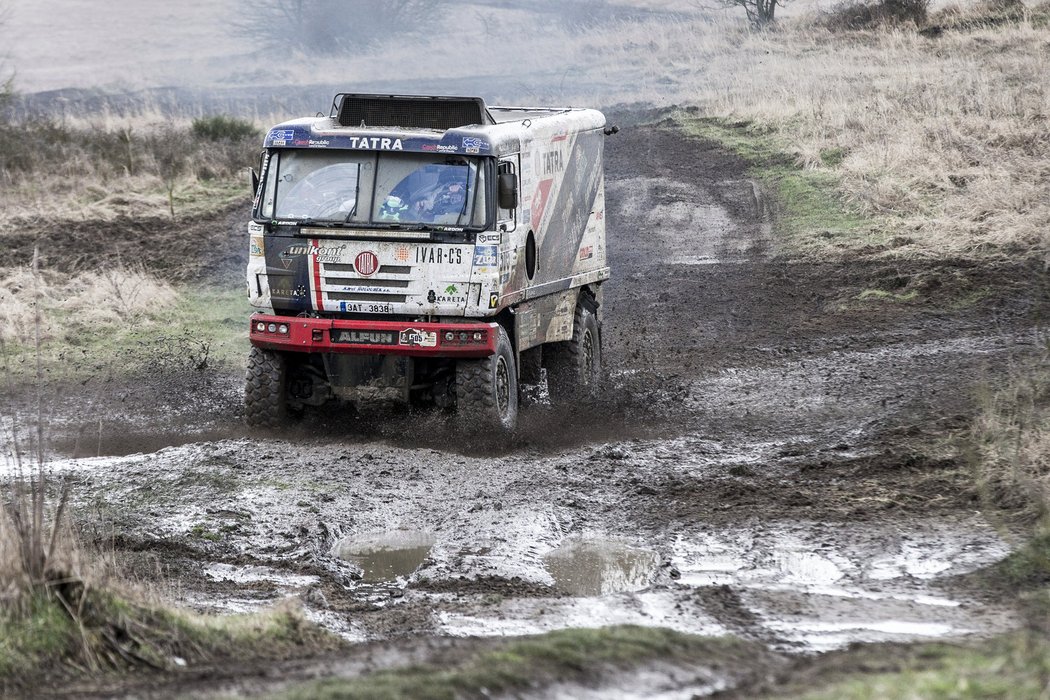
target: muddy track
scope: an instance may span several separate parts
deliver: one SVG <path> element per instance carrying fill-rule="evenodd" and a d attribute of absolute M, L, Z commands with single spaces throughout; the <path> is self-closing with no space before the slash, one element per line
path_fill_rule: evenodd
<path fill-rule="evenodd" d="M 669 128 L 635 127 L 608 141 L 608 216 L 613 279 L 606 292 L 604 339 L 610 381 L 602 398 L 569 414 L 533 404 L 512 444 L 466 443 L 451 418 L 430 413 L 331 414 L 285 435 L 251 434 L 237 426 L 238 378 L 197 373 L 212 398 L 190 410 L 198 433 L 167 429 L 178 406 L 153 394 L 151 408 L 131 431 L 163 433 L 145 454 L 55 465 L 74 474 L 81 516 L 100 521 L 131 571 L 166 573 L 179 600 L 202 610 L 251 610 L 288 595 L 300 596 L 312 617 L 351 640 L 387 649 L 385 666 L 425 656 L 451 638 L 523 634 L 564 627 L 629 622 L 758 640 L 779 654 L 811 653 L 859 641 L 945 637 L 997 631 L 1014 624 L 1009 601 L 983 601 L 945 581 L 1005 556 L 1010 544 L 977 511 L 964 472 L 943 440 L 966 425 L 975 380 L 997 377 L 1012 360 L 1033 350 L 1047 298 L 1038 274 L 1024 265 L 983 268 L 966 263 L 796 261 L 779 248 L 772 233 L 776 210 L 747 176 L 743 163 L 709 145 L 688 140 Z M 908 289 L 925 288 L 925 304 L 860 303 L 863 289 Z M 314 675 L 338 663 L 288 666 L 288 677 Z M 249 689 L 266 682 L 241 677 L 227 687 Z M 984 290 L 977 303 L 953 303 L 977 289 Z M 104 392 L 84 401 L 109 410 Z M 177 387 L 184 371 L 164 379 Z"/>

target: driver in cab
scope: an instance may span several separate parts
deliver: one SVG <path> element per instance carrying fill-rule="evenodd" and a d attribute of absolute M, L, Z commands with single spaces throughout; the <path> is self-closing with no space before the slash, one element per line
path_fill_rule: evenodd
<path fill-rule="evenodd" d="M 444 172 L 439 178 L 437 190 L 428 204 L 424 204 L 427 214 L 431 217 L 435 217 L 453 214 L 458 215 L 464 211 L 466 203 L 466 188 L 463 179 L 454 172 Z"/>

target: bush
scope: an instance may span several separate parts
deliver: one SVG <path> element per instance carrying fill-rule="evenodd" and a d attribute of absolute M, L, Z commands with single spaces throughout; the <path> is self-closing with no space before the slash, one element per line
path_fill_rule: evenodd
<path fill-rule="evenodd" d="M 881 26 L 893 26 L 904 24 L 922 25 L 926 21 L 930 0 L 879 0 L 872 2 L 861 0 L 848 0 L 835 6 L 821 17 L 817 24 L 831 30 L 854 30 L 871 28 Z"/>
<path fill-rule="evenodd" d="M 225 115 L 213 115 L 215 116 L 197 118 L 193 120 L 191 130 L 197 138 L 215 142 L 220 141 L 237 141 L 260 137 L 260 133 L 254 124 L 248 121 Z"/>
<path fill-rule="evenodd" d="M 0 129 L 0 186 L 32 179 L 43 173 L 81 182 L 93 181 L 103 184 L 115 178 L 137 175 L 150 175 L 161 178 L 167 191 L 179 177 L 189 174 L 205 179 L 233 178 L 257 161 L 261 143 L 258 130 L 249 122 L 224 116 L 195 119 L 191 125 L 175 125 L 165 122 L 148 123 L 141 126 L 90 124 L 75 124 L 52 118 L 38 118 L 14 124 L 17 128 Z"/>

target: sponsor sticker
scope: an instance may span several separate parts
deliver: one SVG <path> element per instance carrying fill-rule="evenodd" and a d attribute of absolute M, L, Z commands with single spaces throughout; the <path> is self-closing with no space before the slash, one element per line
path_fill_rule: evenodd
<path fill-rule="evenodd" d="M 580 249 L 579 256 L 579 260 L 586 260 L 590 259 L 594 257 L 594 250 L 593 246 L 585 246 Z"/>
<path fill-rule="evenodd" d="M 369 276 L 375 273 L 379 268 L 379 263 L 377 255 L 370 251 L 364 251 L 357 255 L 354 262 L 354 267 L 358 273 L 364 276 Z"/>
<path fill-rule="evenodd" d="M 286 145 L 294 139 L 294 130 L 290 129 L 287 130 L 275 129 L 270 131 L 270 138 L 273 144 L 273 145 L 282 146 Z"/>
<path fill-rule="evenodd" d="M 395 333 L 392 331 L 381 331 L 346 329 L 334 329 L 332 332 L 332 341 L 339 343 L 346 343 L 366 345 L 391 345 L 395 344 Z"/>
<path fill-rule="evenodd" d="M 457 247 L 424 246 L 423 245 L 416 247 L 416 252 L 415 263 L 440 264 L 458 265 L 462 264 L 462 249 Z"/>
<path fill-rule="evenodd" d="M 279 256 L 287 269 L 291 265 L 292 259 L 297 256 L 308 255 L 314 256 L 317 261 L 321 263 L 339 263 L 346 248 L 346 244 L 339 245 L 319 246 L 307 244 L 295 244 L 286 248 Z"/>
<path fill-rule="evenodd" d="M 461 294 L 457 284 L 450 284 L 443 289 L 444 294 L 438 294 L 432 289 L 428 291 L 427 297 L 427 301 L 432 304 L 437 303 L 455 303 L 457 304 L 466 302 L 466 296 Z"/>
<path fill-rule="evenodd" d="M 498 248 L 494 245 L 480 245 L 475 247 L 473 263 L 473 266 L 482 268 L 489 267 L 496 267 L 498 263 Z"/>
<path fill-rule="evenodd" d="M 300 285 L 294 288 L 288 287 L 284 287 L 270 286 L 270 293 L 272 297 L 283 298 L 304 298 L 308 296 L 306 285 Z"/>
<path fill-rule="evenodd" d="M 481 245 L 488 244 L 500 244 L 501 236 L 499 232 L 481 232 L 477 234 L 476 239 L 477 244 Z"/>
<path fill-rule="evenodd" d="M 499 294 L 495 292 L 489 294 L 489 299 L 488 308 L 493 309 L 497 308 L 499 303 Z"/>
<path fill-rule="evenodd" d="M 260 236 L 250 236 L 249 255 L 252 257 L 260 257 L 264 256 L 264 239 Z"/>
<path fill-rule="evenodd" d="M 402 345 L 424 347 L 436 347 L 437 343 L 437 333 L 423 330 L 409 328 L 400 332 L 399 337 L 399 344 Z"/>
<path fill-rule="evenodd" d="M 489 143 L 479 137 L 464 137 L 462 140 L 462 145 L 466 154 L 479 154 L 482 149 L 489 149 Z"/>

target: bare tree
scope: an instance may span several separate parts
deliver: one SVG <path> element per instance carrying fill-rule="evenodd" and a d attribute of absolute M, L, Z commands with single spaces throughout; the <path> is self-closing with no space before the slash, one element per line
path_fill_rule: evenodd
<path fill-rule="evenodd" d="M 439 10 L 448 0 L 243 0 L 238 7 L 239 16 L 232 24 L 239 31 L 272 47 L 290 48 L 311 55 L 338 54 L 367 47 L 388 38 L 412 33 L 432 23 Z"/>
<path fill-rule="evenodd" d="M 171 125 L 164 125 L 149 136 L 147 142 L 155 163 L 157 173 L 163 181 L 168 198 L 169 210 L 173 219 L 175 218 L 174 199 L 174 191 L 179 179 L 185 173 L 189 160 L 184 135 L 178 132 Z"/>
<path fill-rule="evenodd" d="M 775 11 L 778 6 L 782 6 L 789 0 L 719 0 L 721 5 L 725 7 L 743 7 L 751 25 L 757 28 L 767 27 L 775 22 Z"/>

